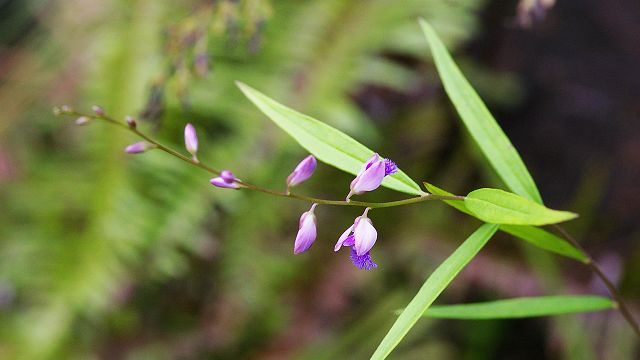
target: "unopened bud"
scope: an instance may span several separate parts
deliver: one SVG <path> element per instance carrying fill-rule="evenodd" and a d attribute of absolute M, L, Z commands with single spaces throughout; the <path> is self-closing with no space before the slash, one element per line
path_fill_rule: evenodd
<path fill-rule="evenodd" d="M 54 115 L 56 116 L 60 116 L 62 113 L 62 111 L 60 107 L 55 106 L 52 110 Z"/>
<path fill-rule="evenodd" d="M 64 113 L 68 113 L 73 112 L 73 108 L 72 107 L 67 105 L 64 105 L 60 107 L 61 112 Z"/>
<path fill-rule="evenodd" d="M 131 129 L 135 129 L 137 126 L 137 124 L 135 120 L 132 116 L 127 115 L 125 118 L 125 121 L 127 124 Z"/>
<path fill-rule="evenodd" d="M 198 148 L 198 140 L 195 128 L 192 124 L 188 123 L 185 127 L 184 133 L 185 141 L 185 146 L 188 152 L 192 154 L 195 158 Z"/>
<path fill-rule="evenodd" d="M 138 142 L 130 145 L 125 148 L 125 152 L 129 154 L 136 154 L 144 152 L 154 147 L 153 145 L 147 142 L 141 141 L 143 142 Z"/>
<path fill-rule="evenodd" d="M 75 122 L 76 125 L 85 125 L 89 123 L 91 119 L 85 116 L 80 116 L 82 117 L 77 118 Z"/>
<path fill-rule="evenodd" d="M 104 110 L 101 106 L 95 105 L 92 106 L 92 110 L 96 115 L 100 116 L 104 116 L 105 115 L 105 111 Z"/>

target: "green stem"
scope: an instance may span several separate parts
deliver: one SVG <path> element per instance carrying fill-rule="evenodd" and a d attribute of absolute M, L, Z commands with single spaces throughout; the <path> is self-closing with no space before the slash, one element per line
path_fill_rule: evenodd
<path fill-rule="evenodd" d="M 234 181 L 245 188 L 256 191 L 275 196 L 294 199 L 319 204 L 341 206 L 351 206 L 375 208 L 380 208 L 400 206 L 435 200 L 464 200 L 465 196 L 447 196 L 427 194 L 416 197 L 401 200 L 386 202 L 366 202 L 347 200 L 330 200 L 317 198 L 291 193 L 289 191 L 283 192 L 261 187 L 241 180 Z M 130 126 L 103 114 L 97 114 L 93 115 L 80 113 L 72 109 L 58 108 L 53 110 L 56 115 L 66 115 L 71 116 L 84 117 L 92 119 L 103 120 L 130 131 L 154 146 L 155 148 L 175 157 L 189 164 L 200 168 L 214 175 L 219 176 L 221 171 L 206 165 L 199 161 L 184 155 L 162 144 L 143 133 L 135 127 Z"/>
<path fill-rule="evenodd" d="M 587 258 L 586 264 L 603 282 L 617 304 L 617 308 L 625 319 L 631 326 L 636 335 L 640 338 L 640 327 L 620 295 L 612 281 L 607 277 L 600 267 L 586 252 L 583 246 L 560 225 L 554 224 L 553 227 L 568 241 L 575 247 L 581 251 Z"/>

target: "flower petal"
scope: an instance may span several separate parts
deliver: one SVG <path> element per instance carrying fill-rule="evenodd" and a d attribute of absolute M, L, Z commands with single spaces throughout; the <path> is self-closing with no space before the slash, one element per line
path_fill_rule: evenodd
<path fill-rule="evenodd" d="M 197 153 L 198 147 L 198 140 L 195 128 L 192 124 L 188 123 L 185 127 L 184 132 L 185 142 L 185 146 L 188 152 L 194 155 Z"/>
<path fill-rule="evenodd" d="M 342 246 L 347 246 L 349 245 L 344 245 L 345 242 L 349 236 L 351 234 L 354 227 L 354 225 L 352 225 L 348 228 L 347 228 L 339 238 L 334 248 L 334 251 L 338 251 Z"/>
<path fill-rule="evenodd" d="M 372 165 L 376 162 L 380 161 L 379 160 L 379 155 L 376 153 L 374 153 L 363 165 L 359 173 L 362 173 Z"/>
<path fill-rule="evenodd" d="M 299 163 L 295 169 L 287 178 L 287 185 L 291 187 L 299 184 L 305 181 L 311 177 L 317 165 L 317 161 L 314 156 L 310 155 L 303 160 Z"/>
<path fill-rule="evenodd" d="M 316 229 L 316 219 L 314 214 L 309 212 L 305 212 L 301 217 L 301 224 L 298 232 L 296 238 L 294 245 L 294 254 L 298 254 L 303 252 L 309 249 L 314 242 L 317 234 Z"/>
<path fill-rule="evenodd" d="M 379 161 L 373 164 L 354 180 L 351 185 L 351 189 L 354 194 L 361 194 L 365 192 L 374 190 L 378 188 L 384 178 L 385 174 L 385 165 L 383 161 Z"/>
<path fill-rule="evenodd" d="M 358 256 L 361 256 L 368 252 L 374 245 L 377 239 L 377 232 L 369 218 L 362 218 L 355 227 L 354 232 L 355 242 L 354 247 L 356 251 Z"/>
<path fill-rule="evenodd" d="M 396 173 L 398 170 L 397 166 L 392 160 L 388 159 L 384 159 L 383 161 L 385 165 L 385 176 L 387 176 Z"/>

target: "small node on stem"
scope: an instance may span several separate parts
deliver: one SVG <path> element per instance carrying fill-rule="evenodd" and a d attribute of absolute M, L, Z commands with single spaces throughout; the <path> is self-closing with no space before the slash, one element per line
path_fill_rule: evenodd
<path fill-rule="evenodd" d="M 101 106 L 95 105 L 92 106 L 92 111 L 97 115 L 102 117 L 103 116 L 105 115 L 105 111 L 104 110 Z"/>
<path fill-rule="evenodd" d="M 128 115 L 125 117 L 125 121 L 128 126 L 132 129 L 136 129 L 137 125 L 136 121 L 135 120 L 132 116 Z"/>

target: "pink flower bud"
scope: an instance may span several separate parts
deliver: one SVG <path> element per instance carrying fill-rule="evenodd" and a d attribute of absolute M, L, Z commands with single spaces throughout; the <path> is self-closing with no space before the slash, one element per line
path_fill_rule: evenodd
<path fill-rule="evenodd" d="M 314 213 L 315 208 L 318 204 L 313 204 L 308 212 L 303 213 L 300 219 L 299 224 L 299 228 L 294 244 L 294 254 L 298 254 L 304 252 L 310 248 L 314 242 L 316 238 L 317 234 L 316 228 L 317 222 L 316 217 Z"/>
<path fill-rule="evenodd" d="M 85 125 L 89 123 L 91 119 L 85 116 L 80 116 L 82 117 L 77 118 L 75 122 L 76 125 Z"/>
<path fill-rule="evenodd" d="M 105 114 L 105 112 L 103 108 L 97 105 L 93 105 L 92 107 L 92 111 L 97 115 L 100 116 L 104 116 Z"/>
<path fill-rule="evenodd" d="M 185 127 L 184 133 L 185 141 L 185 146 L 188 152 L 192 154 L 195 158 L 198 148 L 198 140 L 195 128 L 192 124 L 188 123 Z"/>
<path fill-rule="evenodd" d="M 154 147 L 153 146 L 153 145 L 143 141 L 142 142 L 138 142 L 130 145 L 125 148 L 125 152 L 129 154 L 136 154 L 144 152 Z"/>
<path fill-rule="evenodd" d="M 290 187 L 295 186 L 305 181 L 311 177 L 317 165 L 317 161 L 313 155 L 309 155 L 299 163 L 292 173 L 287 177 L 287 186 Z"/>
<path fill-rule="evenodd" d="M 235 181 L 239 180 L 234 176 L 232 172 L 228 170 L 223 170 L 219 177 L 213 178 L 210 181 L 211 184 L 217 187 L 226 188 L 237 189 L 241 186 Z"/>

